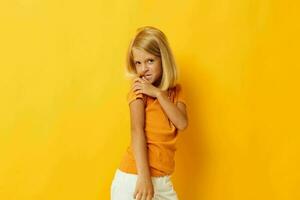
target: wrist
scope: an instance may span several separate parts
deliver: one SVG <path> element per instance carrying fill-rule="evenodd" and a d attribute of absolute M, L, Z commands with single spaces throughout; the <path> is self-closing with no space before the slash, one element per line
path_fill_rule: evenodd
<path fill-rule="evenodd" d="M 150 171 L 149 173 L 147 172 L 145 173 L 139 173 L 138 176 L 139 177 L 143 179 L 147 179 L 151 178 Z"/>
<path fill-rule="evenodd" d="M 145 177 L 150 175 L 150 169 L 147 163 L 144 163 L 138 171 L 137 175 L 138 174 L 140 176 L 141 176 Z"/>
<path fill-rule="evenodd" d="M 156 94 L 156 98 L 160 98 L 159 97 L 164 95 L 165 93 L 166 95 L 166 91 L 158 90 Z"/>

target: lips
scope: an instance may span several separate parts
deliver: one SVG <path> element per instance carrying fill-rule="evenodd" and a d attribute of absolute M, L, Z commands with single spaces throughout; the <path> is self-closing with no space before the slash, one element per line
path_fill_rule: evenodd
<path fill-rule="evenodd" d="M 140 78 L 144 76 L 150 76 L 150 74 L 146 74 L 140 73 L 142 74 L 138 74 L 138 78 L 139 76 Z"/>
<path fill-rule="evenodd" d="M 149 73 L 148 75 L 144 75 L 144 76 L 146 79 L 150 79 L 151 77 L 151 75 Z"/>

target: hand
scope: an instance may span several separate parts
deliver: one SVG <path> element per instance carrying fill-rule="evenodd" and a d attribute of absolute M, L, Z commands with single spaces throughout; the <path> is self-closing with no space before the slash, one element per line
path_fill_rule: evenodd
<path fill-rule="evenodd" d="M 135 190 L 133 198 L 137 200 L 152 200 L 152 199 L 154 195 L 154 190 L 151 177 L 147 178 L 139 176 L 138 177 L 136 184 Z"/>
<path fill-rule="evenodd" d="M 144 78 L 139 78 L 135 78 L 133 82 L 132 88 L 136 95 L 142 93 L 152 97 L 157 98 L 158 93 L 162 91 L 161 90 L 152 85 L 148 80 L 143 77 Z"/>

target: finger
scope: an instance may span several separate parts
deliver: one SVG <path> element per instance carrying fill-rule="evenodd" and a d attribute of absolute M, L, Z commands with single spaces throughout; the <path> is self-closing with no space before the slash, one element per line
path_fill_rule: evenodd
<path fill-rule="evenodd" d="M 142 79 L 147 82 L 148 82 L 148 81 L 144 76 Z"/>
<path fill-rule="evenodd" d="M 133 84 L 132 87 L 137 86 L 141 86 L 143 84 L 141 82 L 137 82 Z"/>
<path fill-rule="evenodd" d="M 152 197 L 151 193 L 147 192 L 145 195 L 145 200 L 152 200 Z"/>
<path fill-rule="evenodd" d="M 146 200 L 147 198 L 147 193 L 145 192 L 143 192 L 141 200 Z"/>
<path fill-rule="evenodd" d="M 132 87 L 132 88 L 139 87 L 142 85 L 139 83 L 135 83 Z"/>
<path fill-rule="evenodd" d="M 143 79 L 144 77 L 140 78 L 138 78 L 139 81 L 143 81 Z"/>
<path fill-rule="evenodd" d="M 137 199 L 138 195 L 138 191 L 136 189 L 133 196 L 134 199 Z"/>
<path fill-rule="evenodd" d="M 143 90 L 139 89 L 134 93 L 137 95 L 142 93 L 142 91 Z"/>
<path fill-rule="evenodd" d="M 132 87 L 136 87 L 137 86 L 142 87 L 143 85 L 143 83 L 141 82 L 137 82 L 133 84 Z"/>
<path fill-rule="evenodd" d="M 137 78 L 132 82 L 134 83 L 139 82 L 139 78 Z"/>
<path fill-rule="evenodd" d="M 138 77 L 136 78 L 135 78 L 133 82 L 140 81 L 143 79 L 139 77 Z"/>
<path fill-rule="evenodd" d="M 137 92 L 135 91 L 140 90 L 142 89 L 141 86 L 137 86 L 133 88 L 133 92 Z"/>
<path fill-rule="evenodd" d="M 149 193 L 146 200 L 152 200 L 152 195 L 150 194 Z"/>
<path fill-rule="evenodd" d="M 141 83 L 136 83 L 132 85 L 132 88 L 139 86 L 141 86 Z"/>
<path fill-rule="evenodd" d="M 141 194 L 142 193 L 137 193 L 136 197 L 134 198 L 137 200 L 141 200 L 142 199 L 141 196 L 142 198 Z"/>

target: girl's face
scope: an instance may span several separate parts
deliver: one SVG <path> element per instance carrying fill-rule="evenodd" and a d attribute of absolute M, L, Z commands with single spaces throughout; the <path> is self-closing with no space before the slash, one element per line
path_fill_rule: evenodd
<path fill-rule="evenodd" d="M 141 50 L 134 48 L 132 50 L 135 67 L 138 74 L 139 75 L 143 76 L 153 85 L 158 86 L 161 80 L 162 75 L 161 58 L 149 53 Z"/>

